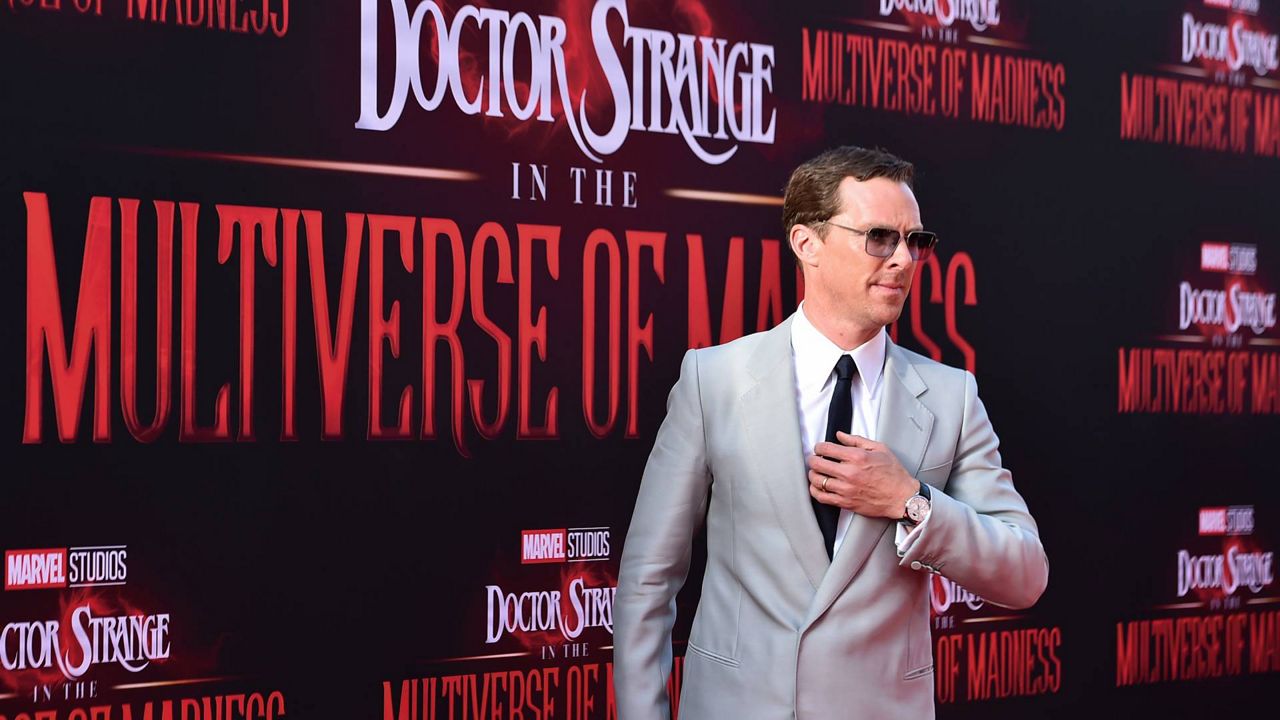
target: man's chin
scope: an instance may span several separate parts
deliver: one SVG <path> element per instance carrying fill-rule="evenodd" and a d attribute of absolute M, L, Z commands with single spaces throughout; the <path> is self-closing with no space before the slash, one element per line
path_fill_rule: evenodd
<path fill-rule="evenodd" d="M 900 318 L 905 307 L 905 302 L 903 305 L 883 307 L 877 309 L 873 316 L 878 325 L 886 326 L 896 321 Z"/>

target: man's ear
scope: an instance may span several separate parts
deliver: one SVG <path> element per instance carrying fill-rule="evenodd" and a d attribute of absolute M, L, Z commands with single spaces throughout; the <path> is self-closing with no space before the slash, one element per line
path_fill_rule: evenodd
<path fill-rule="evenodd" d="M 792 252 L 802 265 L 813 267 L 817 266 L 823 243 L 822 239 L 813 227 L 797 223 L 791 227 L 788 239 Z"/>

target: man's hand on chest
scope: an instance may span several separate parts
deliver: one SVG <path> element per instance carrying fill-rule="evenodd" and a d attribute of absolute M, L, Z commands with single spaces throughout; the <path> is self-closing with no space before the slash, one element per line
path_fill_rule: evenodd
<path fill-rule="evenodd" d="M 905 469 L 887 446 L 860 436 L 839 432 L 837 436 L 838 443 L 824 442 L 818 443 L 807 460 L 810 493 L 818 502 L 850 510 L 860 515 L 898 520 L 903 519 L 906 500 L 916 494 L 920 484 Z"/>

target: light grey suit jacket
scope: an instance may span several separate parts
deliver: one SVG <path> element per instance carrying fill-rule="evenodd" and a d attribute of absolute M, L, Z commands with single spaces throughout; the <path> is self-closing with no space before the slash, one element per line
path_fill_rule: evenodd
<path fill-rule="evenodd" d="M 665 686 L 671 667 L 675 597 L 688 574 L 693 536 L 706 518 L 708 564 L 685 658 L 679 713 L 682 720 L 780 718 L 896 718 L 918 720 L 934 717 L 928 590 L 929 572 L 938 572 L 994 603 L 1018 609 L 1036 603 L 1047 583 L 1048 565 L 1034 521 L 1001 462 L 997 440 L 971 375 L 888 343 L 878 434 L 910 474 L 932 487 L 932 512 L 927 525 L 903 558 L 898 556 L 893 521 L 855 515 L 838 554 L 829 562 L 811 506 L 801 441 L 788 319 L 775 328 L 719 346 L 687 352 L 645 471 L 624 547 L 614 609 L 615 690 L 620 720 L 646 720 L 670 716 Z"/>

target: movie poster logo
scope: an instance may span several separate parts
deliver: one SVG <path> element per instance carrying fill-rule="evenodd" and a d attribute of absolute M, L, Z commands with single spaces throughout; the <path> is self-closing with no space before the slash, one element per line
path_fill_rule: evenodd
<path fill-rule="evenodd" d="M 1277 293 L 1261 263 L 1266 260 L 1260 244 L 1206 240 L 1196 246 L 1196 254 L 1185 258 L 1183 276 L 1170 285 L 1172 302 L 1164 325 L 1170 331 L 1154 337 L 1164 346 L 1119 348 L 1118 413 L 1207 414 L 1280 414 L 1280 351 L 1280 330 L 1277 326 Z"/>
<path fill-rule="evenodd" d="M 1257 594 L 1274 584 L 1274 552 L 1251 551 L 1238 545 L 1231 545 L 1222 553 L 1203 555 L 1194 555 L 1186 549 L 1178 550 L 1177 561 L 1178 569 L 1177 596 L 1182 597 L 1193 591 L 1206 591 L 1213 595 L 1224 597 L 1234 595 L 1237 590 L 1247 591 Z"/>
<path fill-rule="evenodd" d="M 550 529 L 540 530 L 523 530 L 521 534 L 521 564 L 533 564 L 576 562 L 593 562 L 609 560 L 610 554 L 610 529 L 606 527 L 591 528 Z"/>
<path fill-rule="evenodd" d="M 1273 76 L 1280 67 L 1280 18 L 1276 18 L 1273 7 L 1264 14 L 1261 0 L 1205 0 L 1201 2 L 1189 2 L 1178 18 L 1177 48 L 1172 59 L 1178 65 L 1166 67 L 1167 71 L 1200 76 L 1217 83 L 1238 86 L 1250 84 L 1253 79 Z M 1280 87 L 1264 81 L 1258 87 Z"/>
<path fill-rule="evenodd" d="M 1206 242 L 1201 244 L 1201 270 L 1207 272 L 1219 272 L 1243 275 L 1254 275 L 1257 271 L 1257 245 L 1238 243 Z"/>
<path fill-rule="evenodd" d="M 1213 346 L 1242 347 L 1258 336 L 1277 336 L 1277 294 L 1269 282 L 1259 274 L 1259 245 L 1248 243 L 1207 241 L 1200 244 L 1199 271 L 1189 270 L 1177 286 L 1178 306 L 1176 326 L 1179 332 L 1190 331 L 1201 338 L 1201 342 Z M 1271 344 L 1264 341 L 1260 345 Z"/>
<path fill-rule="evenodd" d="M 1121 73 L 1121 138 L 1222 152 L 1270 157 L 1280 157 L 1280 17 L 1262 0 L 1204 0 L 1187 3 L 1165 30 L 1172 46 L 1165 57 L 1153 59 L 1152 73 Z"/>
<path fill-rule="evenodd" d="M 1188 515 L 1188 540 L 1172 554 L 1169 602 L 1154 606 L 1155 616 L 1116 623 L 1116 686 L 1190 681 L 1280 671 L 1280 596 L 1276 595 L 1274 553 L 1267 542 L 1257 536 L 1259 525 L 1253 504 L 1203 507 Z"/>
<path fill-rule="evenodd" d="M 1235 73 L 1248 68 L 1258 77 L 1266 76 L 1280 69 L 1280 37 L 1257 24 L 1259 20 L 1243 15 L 1229 15 L 1227 20 L 1216 22 L 1212 19 L 1199 19 L 1191 12 L 1184 12 L 1181 19 L 1181 62 L 1191 66 L 1198 66 L 1212 73 L 1216 80 L 1226 81 L 1230 77 L 1225 73 Z"/>
<path fill-rule="evenodd" d="M 567 577 L 567 583 L 558 590 L 509 591 L 498 585 L 486 586 L 488 620 L 485 639 L 486 644 L 497 643 L 507 636 L 515 637 L 527 646 L 540 644 L 547 640 L 554 642 L 577 642 L 588 629 L 600 628 L 610 637 L 613 631 L 612 609 L 617 584 L 606 584 L 586 574 L 575 574 Z"/>
<path fill-rule="evenodd" d="M 1001 25 L 1000 0 L 879 0 L 879 12 L 882 17 L 898 17 L 914 27 L 951 28 L 967 24 L 974 32 L 980 33 Z"/>
<path fill-rule="evenodd" d="M 486 647 L 508 643 L 542 659 L 586 656 L 594 646 L 610 645 L 613 628 L 613 603 L 617 583 L 611 567 L 611 529 L 607 526 L 523 529 L 519 535 L 519 574 L 495 573 L 494 581 L 484 587 L 484 643 Z"/>
<path fill-rule="evenodd" d="M 5 591 L 108 586 L 124 585 L 127 581 L 127 547 L 123 545 L 109 546 L 5 550 Z"/>
<path fill-rule="evenodd" d="M 930 576 L 930 601 L 934 638 L 935 699 L 940 704 L 946 704 L 1058 693 L 1062 680 L 1062 665 L 1059 655 L 1062 642 L 1061 627 L 1028 625 L 1028 614 L 995 605 L 941 574 L 935 573 Z"/>
<path fill-rule="evenodd" d="M 1254 532 L 1254 506 L 1201 507 L 1198 517 L 1198 536 L 1223 536 L 1222 547 L 1215 552 L 1200 553 L 1181 548 L 1177 553 L 1177 597 L 1181 598 L 1190 595 L 1212 601 L 1246 593 L 1258 594 L 1274 584 L 1274 552 L 1255 547 L 1248 539 Z"/>
<path fill-rule="evenodd" d="M 692 154 L 704 163 L 717 166 L 731 159 L 742 143 L 773 144 L 778 114 L 773 104 L 774 46 L 725 36 L 680 32 L 632 23 L 629 4 L 623 0 L 599 0 L 590 6 L 590 19 L 518 12 L 465 3 L 451 10 L 433 0 L 361 0 L 359 116 L 353 127 L 369 131 L 390 131 L 401 120 L 410 99 L 424 112 L 435 112 L 443 107 L 492 120 L 519 123 L 565 123 L 580 153 L 596 163 L 620 150 L 633 132 L 677 135 Z M 384 41 L 389 18 L 391 47 Z M 390 85 L 390 95 L 380 94 L 379 88 Z"/>
<path fill-rule="evenodd" d="M 1188 330 L 1193 328 L 1212 339 L 1222 335 L 1234 335 L 1244 329 L 1251 330 L 1254 335 L 1262 335 L 1276 326 L 1276 293 L 1253 289 L 1243 280 L 1237 279 L 1222 289 L 1196 287 L 1186 280 L 1179 284 L 1179 330 Z"/>
<path fill-rule="evenodd" d="M 430 661 L 441 666 L 438 674 L 415 673 L 412 677 L 387 679 L 381 683 L 383 717 L 404 720 L 427 720 L 438 717 L 487 717 L 501 707 L 505 717 L 560 718 L 614 717 L 613 663 L 599 651 L 612 649 L 613 609 L 616 581 L 597 563 L 559 566 L 559 584 L 526 580 L 496 582 L 485 587 L 485 653 Z M 544 539 L 560 537 L 553 531 L 525 531 L 525 537 Z M 675 658 L 673 682 L 678 694 L 683 658 Z M 539 568 L 529 567 L 524 572 L 535 573 Z"/>
<path fill-rule="evenodd" d="M 1222 535 L 1252 535 L 1254 528 L 1254 506 L 1231 506 L 1229 507 L 1211 507 L 1201 508 L 1199 515 L 1199 535 L 1203 536 Z"/>
<path fill-rule="evenodd" d="M 879 0 L 862 13 L 843 18 L 844 24 L 856 27 L 857 31 L 803 27 L 801 41 L 802 99 L 811 102 L 950 119 L 1060 131 L 1065 126 L 1067 73 L 1064 64 L 1034 57 L 1028 37 L 1030 3 L 989 0 Z"/>
<path fill-rule="evenodd" d="M 10 608 L 0 620 L 0 698 L 21 698 L 38 703 L 98 698 L 101 690 L 138 682 L 138 675 L 155 666 L 169 663 L 172 658 L 173 613 L 136 600 L 136 593 L 125 592 L 130 570 L 129 548 L 123 544 L 50 548 L 7 549 L 4 554 L 5 591 L 51 591 L 10 596 Z"/>
<path fill-rule="evenodd" d="M 503 562 L 494 575 L 505 575 L 502 568 L 519 568 L 518 572 L 485 586 L 483 596 L 474 594 L 472 606 L 484 608 L 484 650 L 481 654 L 427 660 L 441 666 L 440 674 L 383 680 L 382 703 L 384 717 L 405 720 L 425 720 L 460 710 L 460 716 L 487 715 L 492 708 L 503 707 L 508 717 L 581 718 L 600 716 L 607 706 L 611 718 L 614 714 L 613 663 L 600 652 L 612 649 L 613 610 L 617 581 L 600 561 L 609 559 L 609 527 L 585 527 L 553 529 L 524 529 L 520 534 L 520 565 Z M 676 657 L 674 681 L 677 695 L 683 659 Z M 537 566 L 557 562 L 555 569 Z"/>
<path fill-rule="evenodd" d="M 1205 7 L 1229 10 L 1256 15 L 1260 7 L 1260 0 L 1204 0 Z"/>
<path fill-rule="evenodd" d="M 54 670 L 67 680 L 80 680 L 92 666 L 114 664 L 131 673 L 140 672 L 153 662 L 168 659 L 170 655 L 170 613 L 147 613 L 135 608 L 109 609 L 101 600 L 85 595 L 71 605 L 61 618 L 10 621 L 0 631 L 0 667 L 13 674 L 31 670 L 36 677 L 45 678 Z"/>
<path fill-rule="evenodd" d="M 219 675 L 218 652 L 201 640 L 201 630 L 165 603 L 153 601 L 131 576 L 133 556 L 124 544 L 55 548 L 5 550 L 6 590 L 47 590 L 5 596 L 7 610 L 0 619 L 0 718 L 111 717 L 139 718 L 254 717 L 267 719 L 285 715 L 285 700 L 282 691 L 210 689 L 238 679 Z"/>

